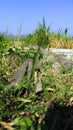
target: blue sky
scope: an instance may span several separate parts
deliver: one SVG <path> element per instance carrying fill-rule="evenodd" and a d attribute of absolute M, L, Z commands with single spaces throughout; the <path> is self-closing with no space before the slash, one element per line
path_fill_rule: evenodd
<path fill-rule="evenodd" d="M 56 32 L 60 29 L 62 28 L 63 32 L 66 27 L 68 28 L 68 32 L 69 34 L 73 34 L 73 0 L 0 0 L 0 32 L 4 32 L 8 26 L 8 30 L 9 34 L 11 31 L 12 33 L 17 34 L 19 30 L 21 23 L 22 25 L 22 33 L 24 33 L 25 34 L 34 32 L 36 28 L 37 27 L 39 22 L 41 23 L 42 21 L 43 16 L 44 16 L 46 23 L 47 27 L 48 26 L 52 23 L 51 28 L 51 30 Z"/>

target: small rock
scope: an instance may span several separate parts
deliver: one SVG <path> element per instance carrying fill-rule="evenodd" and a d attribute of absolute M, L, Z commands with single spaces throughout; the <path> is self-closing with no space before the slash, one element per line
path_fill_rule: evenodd
<path fill-rule="evenodd" d="M 41 92 L 43 90 L 42 85 L 42 83 L 40 79 L 37 84 L 36 93 Z"/>
<path fill-rule="evenodd" d="M 69 59 L 73 61 L 73 54 L 68 54 L 66 57 L 66 59 Z"/>
<path fill-rule="evenodd" d="M 57 73 L 61 72 L 62 68 L 62 66 L 57 62 L 55 62 L 52 67 L 52 71 L 55 73 Z"/>

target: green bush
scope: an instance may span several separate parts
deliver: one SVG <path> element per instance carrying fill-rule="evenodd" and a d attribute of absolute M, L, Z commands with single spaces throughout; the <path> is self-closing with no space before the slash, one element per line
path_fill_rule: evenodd
<path fill-rule="evenodd" d="M 36 31 L 37 37 L 37 45 L 40 47 L 45 47 L 46 48 L 49 44 L 49 40 L 48 36 L 43 28 L 41 28 Z"/>
<path fill-rule="evenodd" d="M 25 46 L 33 45 L 37 45 L 41 47 L 45 47 L 49 46 L 49 42 L 50 44 L 49 39 L 49 31 L 50 27 L 47 28 L 45 22 L 44 18 L 43 17 L 43 22 L 41 25 L 39 22 L 38 28 L 36 30 L 33 34 L 29 34 L 26 39 L 24 45 Z"/>

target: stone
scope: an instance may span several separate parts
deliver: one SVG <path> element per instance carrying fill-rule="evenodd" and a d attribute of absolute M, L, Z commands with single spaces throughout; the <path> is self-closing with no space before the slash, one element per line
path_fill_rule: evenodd
<path fill-rule="evenodd" d="M 62 65 L 61 67 L 60 63 L 56 62 L 52 65 L 52 72 L 56 73 L 60 73 L 62 69 Z"/>
<path fill-rule="evenodd" d="M 36 93 L 41 92 L 43 90 L 42 85 L 42 81 L 40 79 L 37 84 Z"/>

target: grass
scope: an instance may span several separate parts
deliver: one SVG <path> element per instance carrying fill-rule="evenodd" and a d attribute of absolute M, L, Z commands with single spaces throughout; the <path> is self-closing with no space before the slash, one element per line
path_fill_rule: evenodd
<path fill-rule="evenodd" d="M 73 93 L 72 91 L 73 81 L 73 69 L 69 70 L 65 67 L 63 67 L 63 70 L 59 73 L 58 74 L 53 72 L 52 69 L 52 62 L 45 56 L 38 50 L 31 49 L 27 50 L 24 49 L 25 46 L 33 45 L 37 45 L 44 48 L 48 47 L 55 48 L 69 48 L 73 49 L 73 38 L 67 37 L 62 34 L 55 34 L 50 32 L 50 27 L 48 28 L 46 27 L 44 19 L 43 20 L 43 24 L 39 24 L 39 26 L 34 33 L 29 35 L 24 39 L 23 40 L 19 37 L 16 39 L 9 39 L 1 33 L 0 38 L 0 48 L 1 46 L 0 55 L 0 60 L 1 64 L 0 73 L 0 129 L 3 130 L 19 130 L 17 129 L 24 130 L 59 130 L 57 129 L 64 130 L 73 129 L 73 123 L 72 125 L 73 120 L 73 101 L 72 97 Z M 26 74 L 18 85 L 13 87 L 14 88 L 9 88 L 9 83 L 10 85 L 13 76 L 19 69 L 22 65 L 29 57 L 33 60 L 33 65 L 31 70 L 29 70 L 31 74 L 28 77 L 28 72 L 27 70 Z M 37 93 L 35 92 L 37 84 L 35 81 L 34 75 L 36 71 L 36 67 L 39 65 L 40 66 L 41 64 L 41 69 L 37 71 L 37 76 L 39 80 L 41 78 L 43 89 L 43 91 Z M 15 45 L 16 41 L 18 43 Z M 20 43 L 22 44 L 17 44 Z"/>

